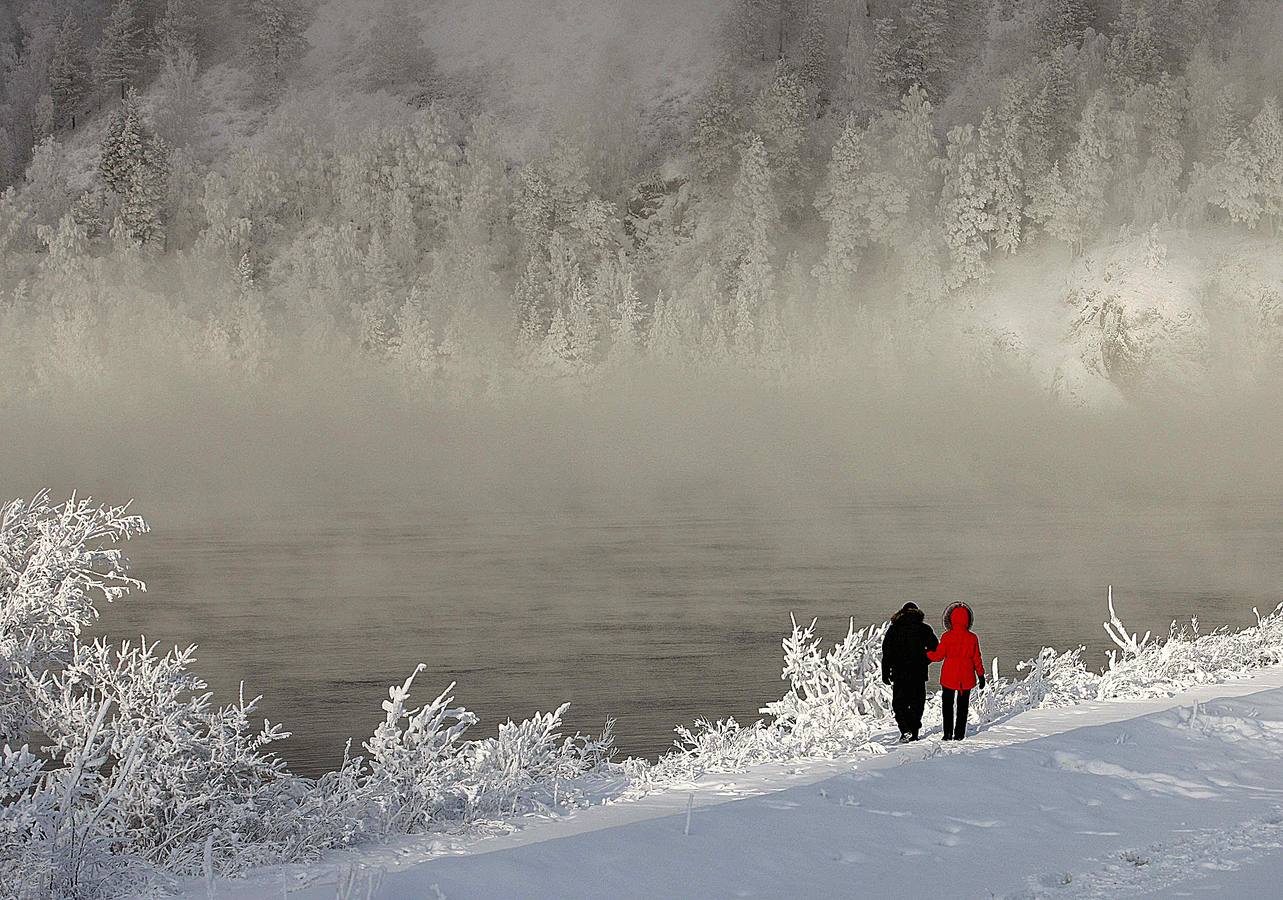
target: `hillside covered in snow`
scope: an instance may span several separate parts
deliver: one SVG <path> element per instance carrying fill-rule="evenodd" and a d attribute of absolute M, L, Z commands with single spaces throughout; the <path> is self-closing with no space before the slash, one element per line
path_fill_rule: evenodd
<path fill-rule="evenodd" d="M 388 380 L 428 397 L 509 398 L 537 384 L 581 390 L 641 369 L 692 377 L 736 372 L 773 381 L 839 378 L 867 387 L 927 378 L 995 380 L 1090 407 L 1158 396 L 1220 395 L 1273 382 L 1282 330 L 1276 232 L 1283 205 L 1280 8 L 1262 0 L 1039 0 L 1035 3 L 862 0 L 648 0 L 642 3 L 361 0 L 247 0 L 215 6 L 182 0 L 17 0 L 0 17 L 0 371 L 9 398 L 83 392 L 87 385 L 180 377 L 239 385 L 287 379 L 320 357 L 334 372 Z"/>

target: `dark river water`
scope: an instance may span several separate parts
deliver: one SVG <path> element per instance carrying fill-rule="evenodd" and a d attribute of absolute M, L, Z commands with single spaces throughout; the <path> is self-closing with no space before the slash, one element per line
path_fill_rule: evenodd
<path fill-rule="evenodd" d="M 358 746 L 379 720 L 387 688 L 424 662 L 415 695 L 424 702 L 455 680 L 457 701 L 481 715 L 478 736 L 498 723 L 571 701 L 568 728 L 596 732 L 607 716 L 617 717 L 618 744 L 628 754 L 655 755 L 671 745 L 673 727 L 701 716 L 753 720 L 762 704 L 781 695 L 780 644 L 790 619 L 818 617 L 825 638 L 840 639 L 850 616 L 859 624 L 881 621 L 906 600 L 917 601 L 935 622 L 948 601 L 971 601 L 986 659 L 997 654 L 1006 673 L 1043 645 L 1086 645 L 1092 665 L 1103 662 L 1106 585 L 1113 583 L 1117 607 L 1129 624 L 1144 630 L 1197 614 L 1205 628 L 1245 624 L 1283 598 L 1283 516 L 1277 501 L 1003 501 L 900 496 L 799 510 L 756 504 L 670 502 L 614 512 L 569 508 L 550 514 L 521 511 L 441 515 L 428 503 L 387 497 L 314 508 L 276 503 L 277 512 L 246 522 L 219 515 L 163 514 L 128 548 L 134 571 L 150 588 L 105 610 L 100 629 L 113 636 L 199 644 L 197 668 L 222 699 L 230 699 L 242 678 L 248 695 L 263 693 L 262 713 L 295 733 L 280 749 L 295 769 L 313 774 L 337 763 L 349 738 Z"/>

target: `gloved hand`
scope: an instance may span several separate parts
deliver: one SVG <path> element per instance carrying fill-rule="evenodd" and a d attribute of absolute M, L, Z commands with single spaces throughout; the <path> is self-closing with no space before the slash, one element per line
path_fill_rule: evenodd
<path fill-rule="evenodd" d="M 978 677 L 978 688 L 983 690 L 986 686 L 986 677 L 981 673 Z"/>

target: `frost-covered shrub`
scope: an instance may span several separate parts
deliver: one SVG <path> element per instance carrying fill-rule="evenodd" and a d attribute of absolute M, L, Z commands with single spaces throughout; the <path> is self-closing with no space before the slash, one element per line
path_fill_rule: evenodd
<path fill-rule="evenodd" d="M 1222 628 L 1207 634 L 1200 634 L 1197 618 L 1189 626 L 1179 628 L 1173 622 L 1166 640 L 1155 640 L 1148 634 L 1141 638 L 1129 633 L 1113 609 L 1112 590 L 1109 601 L 1110 621 L 1105 627 L 1118 648 L 1109 654 L 1107 669 L 1100 678 L 1097 695 L 1101 699 L 1167 696 L 1195 685 L 1241 677 L 1256 669 L 1283 663 L 1283 603 L 1263 617 L 1258 612 L 1256 625 L 1234 632 Z"/>
<path fill-rule="evenodd" d="M 471 742 L 466 749 L 467 776 L 462 786 L 468 801 L 469 812 L 474 815 L 497 814 L 507 811 L 515 813 L 525 802 L 537 801 L 554 782 L 582 774 L 577 754 L 566 752 L 559 733 L 561 719 L 570 704 L 564 704 L 551 713 L 540 713 L 519 723 L 507 722 L 499 725 L 497 737 Z"/>
<path fill-rule="evenodd" d="M 88 804 L 107 804 L 112 816 L 96 825 L 121 850 L 173 872 L 195 874 L 202 869 L 207 837 L 213 836 L 212 852 L 220 870 L 235 870 L 282 857 L 293 842 L 297 826 L 291 814 L 301 793 L 295 779 L 266 747 L 289 734 L 265 721 L 259 730 L 250 722 L 258 698 L 221 707 L 213 706 L 205 684 L 189 670 L 195 647 L 157 654 L 155 644 L 109 646 L 99 641 L 76 646 L 70 662 L 61 670 L 44 674 L 33 687 L 40 727 L 48 742 L 42 749 L 54 766 L 68 767 L 95 732 L 101 742 L 95 755 L 103 758 L 101 783 L 85 796 Z M 146 760 L 144 778 L 132 769 L 135 760 Z"/>
<path fill-rule="evenodd" d="M 127 513 L 127 507 L 104 507 L 76 498 L 55 506 L 45 491 L 28 501 L 17 499 L 0 506 L 0 738 L 11 740 L 28 732 L 34 724 L 27 673 L 40 673 L 66 663 L 75 639 L 98 615 L 94 600 L 112 601 L 142 583 L 128 577 L 119 542 L 147 530 L 142 518 Z"/>
<path fill-rule="evenodd" d="M 382 703 L 387 716 L 364 746 L 370 757 L 361 792 L 368 796 L 377 815 L 377 830 L 381 833 L 407 831 L 423 827 L 444 814 L 458 814 L 465 798 L 460 785 L 465 774 L 460 738 L 478 719 L 464 708 L 451 708 L 453 683 L 433 701 L 415 710 L 407 710 L 405 705 L 414 679 L 425 668 L 421 664 L 403 684 L 389 688 L 389 699 Z"/>
<path fill-rule="evenodd" d="M 857 629 L 852 619 L 847 636 L 826 653 L 820 649 L 820 639 L 815 636 L 815 620 L 803 628 L 794 620 L 791 634 L 782 642 L 784 653 L 783 678 L 789 681 L 790 690 L 782 699 L 766 705 L 760 711 L 774 717 L 773 733 L 791 752 L 801 755 L 839 751 L 865 741 L 877 723 L 885 719 L 891 710 L 891 690 L 881 682 L 881 648 L 889 623 Z"/>

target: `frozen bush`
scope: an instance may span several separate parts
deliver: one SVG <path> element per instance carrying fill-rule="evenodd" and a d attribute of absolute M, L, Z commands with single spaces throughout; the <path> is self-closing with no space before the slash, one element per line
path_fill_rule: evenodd
<path fill-rule="evenodd" d="M 382 833 L 409 831 L 425 826 L 443 815 L 458 815 L 466 798 L 461 786 L 465 771 L 460 742 L 465 731 L 478 720 L 464 708 L 453 708 L 452 684 L 433 701 L 416 710 L 407 710 L 405 704 L 414 680 L 424 667 L 421 663 L 401 686 L 392 686 L 382 706 L 387 716 L 364 746 L 369 756 L 363 791 L 370 798 L 377 816 L 377 832 Z"/>
<path fill-rule="evenodd" d="M 881 646 L 890 623 L 857 629 L 851 619 L 847 636 L 826 653 L 820 651 L 821 640 L 815 636 L 815 620 L 803 628 L 793 619 L 791 633 L 782 643 L 784 654 L 783 678 L 789 681 L 790 690 L 782 699 L 767 705 L 760 711 L 774 717 L 773 734 L 795 755 L 835 752 L 866 741 L 873 727 L 887 717 L 891 708 L 891 691 L 881 680 Z"/>
<path fill-rule="evenodd" d="M 0 506 L 0 738 L 12 740 L 29 731 L 33 723 L 27 672 L 40 673 L 66 663 L 74 639 L 97 617 L 96 600 L 113 601 L 142 583 L 129 577 L 118 543 L 147 530 L 142 518 L 127 513 L 127 507 L 96 506 L 88 500 L 73 498 L 62 505 L 54 505 L 45 491 L 28 501 L 17 499 Z"/>

